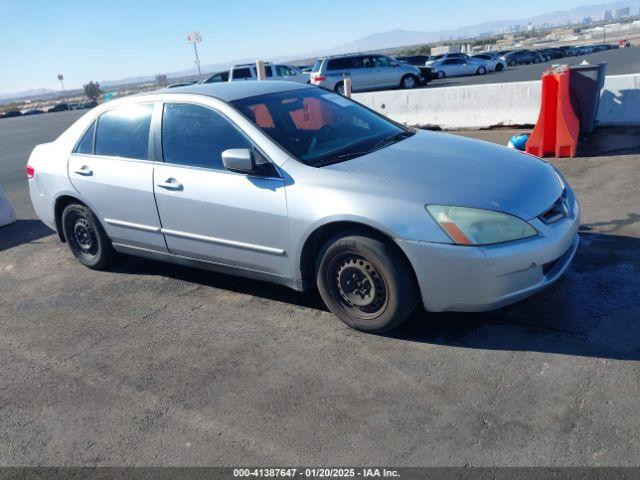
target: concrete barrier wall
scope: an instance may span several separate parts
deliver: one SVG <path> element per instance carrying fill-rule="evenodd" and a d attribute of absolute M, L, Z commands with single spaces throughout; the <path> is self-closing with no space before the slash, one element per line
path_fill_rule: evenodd
<path fill-rule="evenodd" d="M 1 186 L 0 187 L 0 227 L 10 224 L 16 221 L 15 211 L 9 201 Z"/>
<path fill-rule="evenodd" d="M 502 83 L 407 90 L 396 90 L 353 94 L 353 98 L 367 106 L 395 120 L 408 125 L 423 127 L 436 126 L 444 129 L 481 128 L 504 125 L 535 124 L 538 117 L 541 99 L 541 81 L 529 81 L 525 82 Z M 640 74 L 607 77 L 601 97 L 598 119 L 601 125 L 640 125 Z"/>
<path fill-rule="evenodd" d="M 606 78 L 604 88 L 601 94 L 597 118 L 600 125 L 640 125 L 640 74 L 631 74 L 629 75 L 610 76 Z"/>

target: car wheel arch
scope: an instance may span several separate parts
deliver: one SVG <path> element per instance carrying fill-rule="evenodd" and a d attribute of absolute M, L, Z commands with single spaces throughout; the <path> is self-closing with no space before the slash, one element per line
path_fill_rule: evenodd
<path fill-rule="evenodd" d="M 95 211 L 91 205 L 76 196 L 66 194 L 62 194 L 56 198 L 54 205 L 54 216 L 56 229 L 62 243 L 66 243 L 66 238 L 65 238 L 62 226 L 62 214 L 67 206 L 74 203 L 82 205 L 92 211 L 103 228 L 102 220 L 97 216 Z"/>
<path fill-rule="evenodd" d="M 302 287 L 304 291 L 315 287 L 316 271 L 316 263 L 318 255 L 328 240 L 337 235 L 342 233 L 347 234 L 359 234 L 369 236 L 390 244 L 394 246 L 405 261 L 415 278 L 415 272 L 411 263 L 403 250 L 389 233 L 370 225 L 356 221 L 350 220 L 339 220 L 328 222 L 318 226 L 307 236 L 300 250 L 299 265 L 302 281 Z"/>

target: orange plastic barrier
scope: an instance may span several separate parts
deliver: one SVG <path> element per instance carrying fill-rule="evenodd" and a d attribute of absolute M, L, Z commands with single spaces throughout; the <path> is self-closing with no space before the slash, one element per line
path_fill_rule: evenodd
<path fill-rule="evenodd" d="M 540 114 L 535 127 L 526 145 L 527 152 L 540 157 L 550 154 L 559 157 L 575 157 L 580 127 L 578 119 L 571 104 L 569 89 L 569 83 L 570 73 L 568 67 L 561 70 L 547 71 L 542 76 L 542 98 Z"/>

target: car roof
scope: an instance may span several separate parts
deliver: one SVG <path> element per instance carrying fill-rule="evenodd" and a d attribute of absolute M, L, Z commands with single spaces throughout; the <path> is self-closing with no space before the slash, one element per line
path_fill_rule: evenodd
<path fill-rule="evenodd" d="M 227 82 L 204 84 L 198 84 L 174 88 L 165 91 L 168 93 L 175 93 L 196 94 L 210 96 L 228 102 L 259 95 L 312 88 L 317 88 L 307 84 L 303 84 L 295 82 L 281 81 L 249 81 Z"/>

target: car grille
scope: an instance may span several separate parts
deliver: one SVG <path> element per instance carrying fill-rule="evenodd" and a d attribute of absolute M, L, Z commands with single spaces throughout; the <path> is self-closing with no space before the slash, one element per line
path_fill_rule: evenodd
<path fill-rule="evenodd" d="M 571 212 L 568 199 L 568 195 L 565 188 L 562 193 L 549 209 L 544 212 L 537 217 L 545 224 L 550 224 L 558 221 L 569 216 Z"/>

